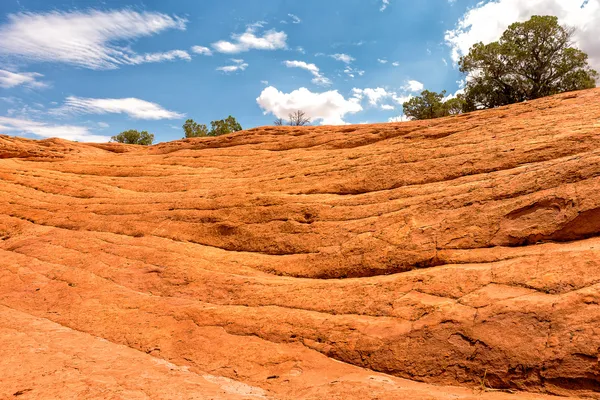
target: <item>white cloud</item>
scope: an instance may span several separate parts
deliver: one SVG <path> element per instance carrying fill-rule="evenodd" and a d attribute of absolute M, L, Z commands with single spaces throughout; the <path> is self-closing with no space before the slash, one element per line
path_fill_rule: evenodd
<path fill-rule="evenodd" d="M 297 51 L 302 54 L 305 54 L 306 53 L 304 48 L 302 46 L 298 46 L 297 48 L 296 46 L 296 51 Z"/>
<path fill-rule="evenodd" d="M 50 111 L 51 114 L 58 115 L 81 114 L 106 114 L 111 113 L 122 114 L 126 114 L 133 118 L 147 120 L 174 119 L 182 118 L 186 115 L 164 109 L 158 104 L 135 98 L 129 98 L 113 99 L 107 98 L 103 99 L 85 98 L 70 96 L 65 101 L 64 105 L 56 109 Z"/>
<path fill-rule="evenodd" d="M 7 23 L 0 26 L 0 55 L 36 62 L 61 62 L 92 69 L 114 69 L 123 65 L 163 61 L 170 58 L 150 54 L 139 56 L 134 51 L 123 45 L 123 42 L 156 34 L 168 29 L 185 29 L 186 20 L 176 17 L 172 17 L 161 13 L 147 12 L 140 13 L 128 10 L 103 12 L 105 11 L 90 10 L 86 11 L 9 14 Z"/>
<path fill-rule="evenodd" d="M 481 2 L 475 7 L 466 12 L 456 25 L 455 29 L 446 32 L 445 40 L 451 49 L 452 60 L 456 63 L 462 55 L 466 55 L 472 45 L 478 42 L 488 43 L 498 40 L 502 34 L 511 23 L 527 21 L 532 15 L 550 15 L 557 16 L 560 24 L 576 28 L 574 38 L 575 44 L 590 56 L 590 63 L 596 70 L 600 70 L 600 6 L 600 0 L 591 0 L 586 2 L 577 0 L 498 0 L 494 1 Z"/>
<path fill-rule="evenodd" d="M 103 122 L 98 122 L 97 124 L 100 128 L 105 129 L 110 127 L 111 126 L 107 123 Z"/>
<path fill-rule="evenodd" d="M 382 64 L 386 64 L 388 61 L 385 59 L 377 59 L 378 62 Z"/>
<path fill-rule="evenodd" d="M 392 98 L 397 104 L 402 105 L 406 102 L 413 98 L 414 97 L 410 94 L 405 94 L 397 95 L 399 94 L 394 94 L 392 97 Z"/>
<path fill-rule="evenodd" d="M 368 101 L 369 105 L 376 106 L 383 100 L 391 97 L 395 94 L 393 92 L 389 92 L 383 88 L 379 87 L 374 89 L 370 88 L 361 89 L 357 88 L 352 88 L 353 97 L 361 100 L 365 97 Z"/>
<path fill-rule="evenodd" d="M 412 93 L 416 92 L 420 92 L 423 91 L 424 87 L 423 83 L 420 82 L 415 80 L 409 80 L 403 88 L 405 90 Z"/>
<path fill-rule="evenodd" d="M 271 113 L 278 118 L 287 118 L 289 114 L 297 110 L 303 110 L 312 120 L 321 121 L 321 125 L 342 125 L 346 123 L 343 119 L 346 114 L 359 112 L 363 109 L 357 100 L 352 98 L 346 99 L 337 91 L 330 91 L 319 93 L 314 93 L 305 88 L 301 88 L 290 93 L 284 93 L 271 86 L 264 89 L 261 94 L 257 99 L 259 106 L 263 109 L 265 114 Z"/>
<path fill-rule="evenodd" d="M 42 88 L 47 87 L 46 83 L 36 80 L 44 75 L 37 73 L 23 72 L 21 73 L 8 71 L 6 70 L 0 69 L 0 87 L 5 88 L 10 88 L 22 85 L 32 88 Z"/>
<path fill-rule="evenodd" d="M 180 50 L 173 50 L 171 51 L 165 52 L 149 53 L 141 55 L 128 56 L 127 58 L 131 64 L 137 64 L 157 62 L 170 61 L 177 59 L 182 59 L 187 61 L 191 61 L 191 56 L 186 51 Z"/>
<path fill-rule="evenodd" d="M 96 135 L 89 131 L 88 127 L 69 125 L 59 125 L 22 119 L 6 117 L 0 117 L 0 133 L 12 135 L 25 134 L 31 134 L 46 138 L 55 137 L 74 141 L 91 142 L 108 142 L 111 137 L 100 135 Z"/>
<path fill-rule="evenodd" d="M 320 69 L 316 65 L 311 63 L 307 63 L 303 61 L 291 61 L 287 60 L 289 61 L 284 61 L 284 65 L 289 68 L 299 68 L 304 69 L 310 72 L 314 77 L 312 82 L 318 85 L 326 86 L 332 83 L 328 78 L 321 74 Z"/>
<path fill-rule="evenodd" d="M 344 68 L 344 73 L 346 73 L 350 78 L 354 78 L 357 75 L 362 76 L 366 73 L 364 72 L 366 71 L 355 68 L 350 67 L 352 66 L 346 66 L 345 70 Z"/>
<path fill-rule="evenodd" d="M 411 121 L 409 120 L 411 119 L 404 115 L 400 115 L 400 116 L 390 118 L 389 117 L 388 122 L 394 123 L 392 122 L 404 122 Z"/>
<path fill-rule="evenodd" d="M 287 15 L 291 18 L 293 24 L 297 24 L 301 23 L 301 19 L 295 15 L 290 13 L 290 14 Z"/>
<path fill-rule="evenodd" d="M 338 61 L 348 64 L 352 63 L 355 59 L 349 55 L 341 53 L 339 53 L 331 55 L 331 57 Z"/>
<path fill-rule="evenodd" d="M 394 106 L 387 104 L 382 104 L 386 101 L 390 100 L 400 105 L 414 97 L 409 93 L 399 93 L 385 89 L 386 88 L 377 87 L 379 88 L 367 88 L 363 89 L 357 88 L 352 89 L 353 98 L 360 103 L 363 99 L 367 99 L 369 106 L 378 107 L 384 110 L 394 109 Z"/>
<path fill-rule="evenodd" d="M 217 70 L 222 72 L 229 73 L 240 71 L 243 71 L 249 66 L 246 62 L 245 64 L 243 59 L 231 59 L 231 61 L 235 64 L 226 66 L 218 67 Z"/>
<path fill-rule="evenodd" d="M 207 47 L 201 46 L 193 46 L 191 49 L 194 53 L 202 55 L 210 56 L 212 55 L 212 51 Z"/>
<path fill-rule="evenodd" d="M 397 67 L 401 66 L 400 65 L 400 63 L 398 62 L 394 62 L 393 61 L 392 66 Z"/>
<path fill-rule="evenodd" d="M 256 29 L 263 27 L 264 22 L 259 23 L 248 26 L 246 32 L 242 34 L 234 34 L 231 36 L 233 40 L 232 42 L 223 40 L 212 44 L 212 46 L 217 52 L 231 54 L 249 51 L 253 49 L 260 50 L 275 50 L 287 48 L 287 34 L 282 31 L 268 30 L 261 36 L 256 36 Z"/>
<path fill-rule="evenodd" d="M 382 0 L 382 3 L 380 9 L 381 12 L 385 11 L 388 6 L 389 6 L 390 2 L 390 0 Z"/>

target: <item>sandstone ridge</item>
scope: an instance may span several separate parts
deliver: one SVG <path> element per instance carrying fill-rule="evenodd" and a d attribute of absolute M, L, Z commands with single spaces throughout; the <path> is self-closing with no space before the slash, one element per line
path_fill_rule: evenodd
<path fill-rule="evenodd" d="M 144 147 L 115 144 L 84 144 L 55 139 L 36 141 L 0 135 L 0 398 L 247 399 L 547 399 L 557 396 L 600 398 L 600 88 L 442 119 L 402 123 L 332 127 L 263 127 L 215 138 L 191 139 Z"/>

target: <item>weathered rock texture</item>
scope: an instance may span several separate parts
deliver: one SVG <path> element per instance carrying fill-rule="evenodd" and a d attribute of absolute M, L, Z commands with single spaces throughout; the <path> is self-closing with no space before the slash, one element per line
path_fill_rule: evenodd
<path fill-rule="evenodd" d="M 421 399 L 541 399 L 551 395 L 600 398 L 600 90 L 591 90 L 455 117 L 421 122 L 335 127 L 259 128 L 223 137 L 177 141 L 146 148 L 114 144 L 81 144 L 58 140 L 33 141 L 0 136 L 0 398 L 128 398 Z M 517 395 L 477 388 L 519 390 Z"/>

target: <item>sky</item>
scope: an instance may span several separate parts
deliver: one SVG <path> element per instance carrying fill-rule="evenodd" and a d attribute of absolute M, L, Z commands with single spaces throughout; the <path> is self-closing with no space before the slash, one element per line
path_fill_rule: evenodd
<path fill-rule="evenodd" d="M 401 104 L 425 89 L 457 94 L 465 82 L 456 64 L 474 43 L 496 41 L 510 23 L 527 20 L 533 15 L 557 15 L 561 23 L 575 28 L 574 44 L 589 54 L 591 65 L 600 71 L 600 0 L 219 0 L 68 0 L 0 0 L 0 133 L 37 139 L 54 137 L 85 142 L 104 142 L 127 128 L 153 132 L 158 142 L 182 139 L 184 121 L 189 118 L 204 124 L 232 115 L 246 128 L 268 125 L 298 109 L 305 111 L 317 125 L 333 125 L 404 121 Z"/>

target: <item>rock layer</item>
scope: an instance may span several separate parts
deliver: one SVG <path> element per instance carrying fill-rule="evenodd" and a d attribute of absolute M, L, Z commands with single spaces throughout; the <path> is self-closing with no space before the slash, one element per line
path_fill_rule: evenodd
<path fill-rule="evenodd" d="M 83 144 L 57 140 L 34 141 L 0 136 L 0 376 L 0 397 L 26 390 L 22 398 L 57 398 L 58 380 L 69 381 L 62 398 L 82 396 L 90 398 L 173 398 L 173 393 L 189 394 L 189 398 L 491 398 L 516 398 L 499 390 L 520 391 L 519 398 L 544 398 L 548 395 L 600 397 L 600 130 L 600 90 L 589 90 L 438 120 L 390 124 L 331 127 L 264 127 L 216 138 L 192 139 L 144 147 L 110 144 Z M 19 362 L 14 354 L 29 354 Z"/>

